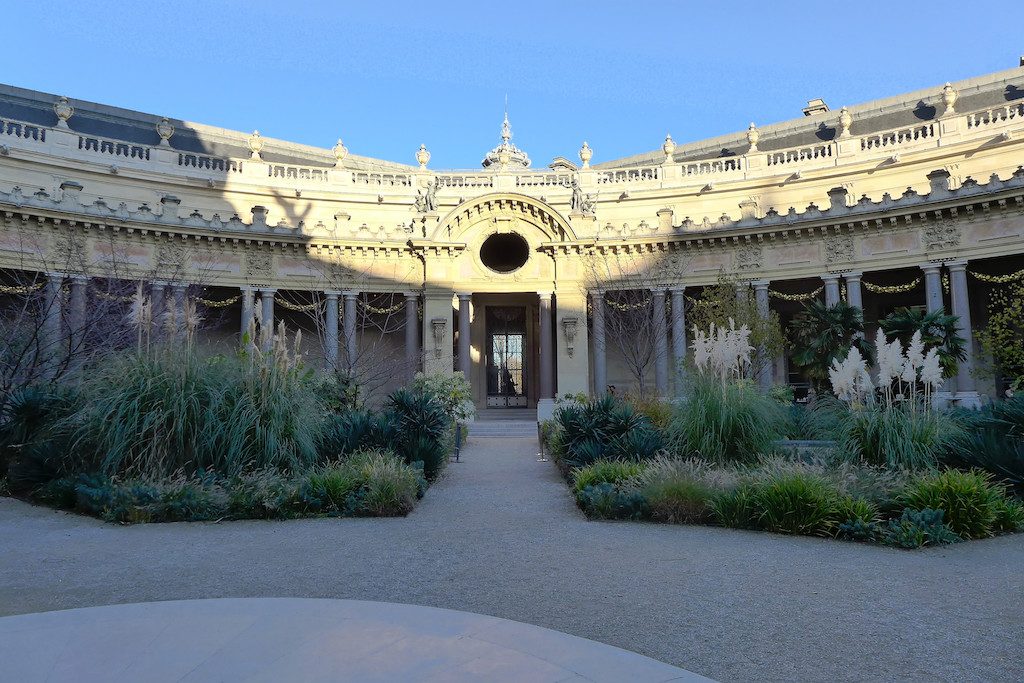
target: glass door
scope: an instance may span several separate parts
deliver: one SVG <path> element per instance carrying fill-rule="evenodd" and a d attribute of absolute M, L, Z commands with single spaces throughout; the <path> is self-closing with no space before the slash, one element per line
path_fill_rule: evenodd
<path fill-rule="evenodd" d="M 487 352 L 486 356 L 487 394 L 486 406 L 491 407 L 528 407 L 528 399 L 526 380 L 526 306 L 505 306 L 495 307 L 487 306 L 486 311 L 486 328 Z"/>

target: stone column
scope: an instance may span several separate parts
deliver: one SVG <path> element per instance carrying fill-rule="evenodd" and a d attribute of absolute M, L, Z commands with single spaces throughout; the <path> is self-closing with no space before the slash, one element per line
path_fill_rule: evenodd
<path fill-rule="evenodd" d="M 430 375 L 439 374 L 450 375 L 453 370 L 453 307 L 452 303 L 453 293 L 451 289 L 434 289 L 427 286 L 424 293 L 423 319 L 424 373 Z"/>
<path fill-rule="evenodd" d="M 593 395 L 602 396 L 607 390 L 607 370 L 604 291 L 594 290 L 590 294 L 592 309 L 593 341 L 594 356 L 593 363 Z"/>
<path fill-rule="evenodd" d="M 274 297 L 276 293 L 276 288 L 260 288 L 261 312 L 261 321 L 259 333 L 262 339 L 261 347 L 264 351 L 268 351 L 272 348 L 274 332 Z"/>
<path fill-rule="evenodd" d="M 334 290 L 325 290 L 326 303 L 324 323 L 325 327 L 324 335 L 325 357 L 328 369 L 335 372 L 338 368 L 339 346 L 339 299 L 341 292 Z"/>
<path fill-rule="evenodd" d="M 252 325 L 255 307 L 254 296 L 255 289 L 251 286 L 246 285 L 240 287 L 241 305 L 241 312 L 239 338 L 241 344 Z M 256 344 L 255 333 L 255 327 L 252 331 L 254 338 L 249 340 L 250 344 Z"/>
<path fill-rule="evenodd" d="M 552 292 L 538 292 L 540 304 L 539 311 L 540 361 L 539 400 L 554 399 L 554 349 L 551 324 L 552 318 Z"/>
<path fill-rule="evenodd" d="M 354 290 L 347 290 L 343 292 L 344 302 L 344 314 L 343 319 L 344 339 L 346 354 L 346 367 L 351 372 L 353 371 L 357 360 L 358 347 L 357 344 L 357 307 L 359 292 Z"/>
<path fill-rule="evenodd" d="M 47 273 L 44 291 L 44 309 L 43 314 L 40 355 L 40 365 L 43 376 L 47 379 L 54 379 L 57 375 L 60 364 L 63 358 L 62 338 L 63 334 L 62 326 L 63 314 L 63 295 L 62 288 L 64 275 L 59 273 Z"/>
<path fill-rule="evenodd" d="M 151 320 L 151 339 L 156 340 L 160 338 L 161 333 L 165 331 L 165 322 L 164 317 L 166 309 L 165 292 L 168 283 L 163 281 L 153 281 L 150 286 Z"/>
<path fill-rule="evenodd" d="M 941 281 L 941 263 L 926 263 L 919 266 L 924 273 L 926 298 L 926 308 L 929 313 L 944 310 Z"/>
<path fill-rule="evenodd" d="M 408 378 L 411 382 L 419 368 L 420 355 L 419 346 L 418 313 L 417 309 L 418 297 L 417 292 L 405 292 L 405 356 Z"/>
<path fill-rule="evenodd" d="M 75 360 L 77 365 L 84 350 L 85 333 L 87 309 L 87 292 L 88 278 L 83 275 L 70 275 L 69 321 L 70 351 L 73 360 Z"/>
<path fill-rule="evenodd" d="M 858 308 L 863 312 L 862 286 L 861 281 L 863 272 L 848 272 L 842 275 L 846 283 L 847 293 L 847 302 L 850 306 Z"/>
<path fill-rule="evenodd" d="M 673 374 L 676 384 L 676 394 L 682 394 L 683 382 L 682 378 L 687 346 L 685 318 L 685 285 L 671 289 L 671 327 L 674 369 Z"/>
<path fill-rule="evenodd" d="M 952 314 L 958 317 L 957 328 L 958 336 L 964 339 L 966 358 L 959 363 L 956 378 L 956 393 L 954 397 L 958 404 L 964 407 L 979 408 L 981 404 L 972 372 L 974 364 L 974 350 L 970 306 L 966 268 L 967 260 L 947 261 L 950 274 L 950 285 Z"/>
<path fill-rule="evenodd" d="M 827 307 L 832 307 L 840 303 L 839 275 L 830 273 L 820 276 L 824 283 L 825 303 Z"/>
<path fill-rule="evenodd" d="M 765 392 L 771 389 L 773 381 L 773 363 L 769 362 L 766 349 L 762 347 L 757 350 L 759 368 L 757 378 L 760 389 Z M 769 280 L 759 280 L 752 283 L 755 291 L 755 304 L 759 316 L 766 320 L 770 317 Z"/>
<path fill-rule="evenodd" d="M 471 309 L 472 293 L 458 293 L 458 350 L 457 369 L 463 373 L 468 381 L 471 377 L 472 364 L 471 359 Z"/>
<path fill-rule="evenodd" d="M 189 285 L 186 283 L 172 283 L 174 312 L 175 318 L 174 337 L 179 340 L 184 338 L 186 326 L 185 315 L 187 289 Z"/>
<path fill-rule="evenodd" d="M 666 292 L 665 288 L 652 288 L 652 328 L 654 340 L 655 368 L 655 389 L 659 397 L 665 397 L 668 393 L 668 351 L 667 330 L 665 310 Z"/>

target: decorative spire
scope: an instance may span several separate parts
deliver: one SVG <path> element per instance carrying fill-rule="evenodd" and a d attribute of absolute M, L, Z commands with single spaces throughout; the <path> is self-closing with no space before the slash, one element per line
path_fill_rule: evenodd
<path fill-rule="evenodd" d="M 490 151 L 482 161 L 482 167 L 487 168 L 494 166 L 504 170 L 510 167 L 519 168 L 526 168 L 530 166 L 530 160 L 527 154 L 510 142 L 513 135 L 508 115 L 508 105 L 506 96 L 505 109 L 501 132 L 501 144 Z"/>

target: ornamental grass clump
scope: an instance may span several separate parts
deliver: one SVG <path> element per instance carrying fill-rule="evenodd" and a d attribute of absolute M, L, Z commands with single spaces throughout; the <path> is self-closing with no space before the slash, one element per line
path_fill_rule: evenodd
<path fill-rule="evenodd" d="M 731 319 L 729 328 L 712 326 L 707 333 L 695 328 L 692 345 L 697 373 L 691 384 L 689 395 L 678 405 L 669 427 L 668 438 L 672 450 L 680 457 L 697 457 L 717 462 L 754 462 L 758 456 L 771 451 L 773 442 L 783 437 L 787 421 L 786 409 L 781 403 L 762 393 L 745 377 L 749 366 L 752 349 L 748 341 L 749 333 L 745 325 L 737 328 Z"/>
<path fill-rule="evenodd" d="M 590 465 L 574 469 L 572 473 L 574 491 L 577 496 L 588 487 L 604 483 L 608 483 L 618 486 L 630 480 L 640 474 L 644 470 L 640 463 L 628 461 L 598 460 Z"/>
<path fill-rule="evenodd" d="M 844 405 L 839 407 L 822 400 L 822 407 L 833 423 L 833 435 L 839 443 L 839 451 L 847 457 L 873 465 L 907 469 L 934 468 L 938 458 L 960 434 L 959 421 L 951 414 L 932 407 L 932 394 L 942 386 L 943 370 L 937 350 L 933 347 L 925 353 L 920 333 L 915 333 L 905 351 L 897 338 L 889 343 L 881 329 L 877 332 L 875 344 L 878 365 L 877 386 L 873 383 L 865 360 L 854 347 L 844 359 L 834 359 L 829 375 L 834 393 Z"/>
<path fill-rule="evenodd" d="M 583 403 L 574 402 L 559 407 L 555 414 L 556 427 L 553 442 L 556 458 L 568 468 L 583 467 L 601 459 L 641 461 L 651 459 L 660 451 L 664 444 L 662 433 L 656 429 L 647 416 L 639 412 L 630 404 L 609 394 Z"/>
<path fill-rule="evenodd" d="M 736 478 L 731 470 L 716 468 L 705 461 L 696 459 L 676 459 L 665 456 L 659 456 L 634 478 L 632 485 L 646 498 L 652 519 L 669 523 L 708 523 L 713 516 L 712 502 L 718 491 L 732 489 L 736 484 Z"/>
<path fill-rule="evenodd" d="M 900 496 L 900 501 L 908 508 L 942 510 L 945 516 L 945 523 L 959 536 L 964 539 L 985 538 L 994 535 L 1002 523 L 997 525 L 1001 514 L 1005 515 L 1007 499 L 1005 487 L 994 483 L 990 475 L 979 470 L 965 471 L 948 469 L 938 473 L 926 473 L 914 478 Z"/>

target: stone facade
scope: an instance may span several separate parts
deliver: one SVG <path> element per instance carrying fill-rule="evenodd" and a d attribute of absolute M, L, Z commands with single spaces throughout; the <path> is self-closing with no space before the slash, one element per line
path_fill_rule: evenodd
<path fill-rule="evenodd" d="M 483 312 L 506 297 L 526 311 L 519 383 L 529 406 L 550 401 L 555 393 L 595 391 L 627 381 L 592 303 L 614 290 L 646 289 L 662 307 L 684 301 L 683 289 L 715 283 L 722 273 L 776 287 L 789 281 L 823 282 L 825 298 L 861 296 L 859 276 L 933 264 L 960 287 L 967 287 L 960 264 L 1024 253 L 1024 78 L 1023 67 L 832 112 L 817 109 L 797 120 L 684 145 L 667 138 L 659 151 L 591 165 L 598 151 L 583 143 L 579 166 L 560 158 L 545 169 L 529 169 L 529 158 L 512 144 L 509 122 L 480 172 L 430 170 L 428 149 L 414 150 L 415 166 L 358 157 L 342 144 L 320 149 L 0 85 L 0 268 L 107 277 L 115 260 L 119 277 L 243 290 L 242 328 L 254 307 L 271 318 L 282 292 L 313 292 L 337 307 L 319 323 L 328 364 L 356 362 L 362 318 L 396 316 L 418 330 L 401 332 L 387 343 L 426 371 L 469 370 L 480 406 L 487 405 L 492 350 Z M 674 360 L 685 350 L 685 324 L 677 311 L 652 325 L 654 387 L 669 391 L 669 332 Z M 491 236 L 515 233 L 528 245 L 528 258 L 507 271 L 485 263 L 482 246 Z M 957 289 L 949 305 L 970 306 L 967 289 Z"/>

